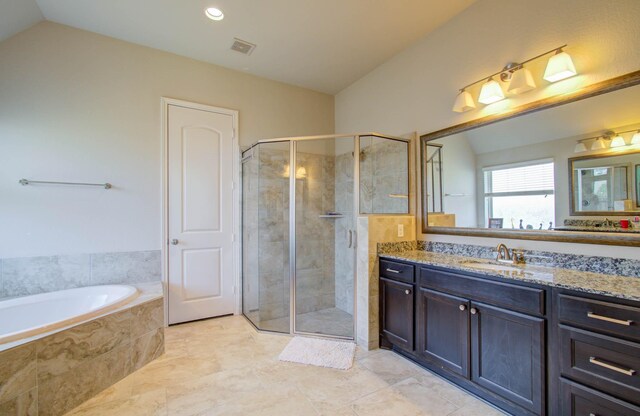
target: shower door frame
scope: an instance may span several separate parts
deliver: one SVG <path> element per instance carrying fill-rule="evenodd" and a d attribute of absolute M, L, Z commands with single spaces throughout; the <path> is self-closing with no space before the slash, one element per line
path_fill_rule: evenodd
<path fill-rule="evenodd" d="M 289 275 L 290 288 L 289 293 L 289 335 L 300 335 L 356 341 L 357 335 L 357 255 L 358 244 L 357 221 L 359 216 L 379 215 L 377 214 L 360 214 L 360 157 L 354 157 L 360 153 L 360 138 L 372 136 L 384 139 L 405 142 L 408 146 L 407 152 L 408 174 L 407 178 L 409 190 L 411 186 L 410 161 L 411 156 L 410 139 L 372 132 L 364 133 L 323 135 L 311 136 L 285 137 L 259 140 L 241 153 L 241 158 L 244 153 L 261 144 L 283 142 L 289 142 Z M 353 152 L 354 158 L 353 171 L 353 203 L 352 218 L 354 227 L 353 231 L 353 293 L 352 336 L 348 337 L 337 335 L 313 333 L 296 330 L 296 239 L 296 187 L 297 155 L 297 142 L 328 139 L 344 139 L 353 138 Z M 261 329 L 247 317 L 247 319 L 258 332 L 288 334 L 285 333 Z M 244 270 L 240 287 L 244 287 Z M 402 215 L 400 214 L 378 214 L 382 215 Z M 244 302 L 244 294 L 240 297 Z M 410 202 L 407 209 L 410 211 Z M 244 313 L 242 304 L 240 308 Z"/>

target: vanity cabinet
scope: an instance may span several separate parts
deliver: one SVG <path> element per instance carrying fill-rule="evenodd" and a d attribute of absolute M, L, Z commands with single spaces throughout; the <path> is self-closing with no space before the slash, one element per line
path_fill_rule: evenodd
<path fill-rule="evenodd" d="M 418 313 L 417 322 L 418 344 L 418 354 L 428 362 L 469 379 L 470 373 L 469 363 L 470 357 L 469 300 L 462 298 L 420 287 L 418 295 Z"/>
<path fill-rule="evenodd" d="M 515 405 L 511 411 L 517 414 L 543 414 L 545 387 L 545 318 L 545 293 L 543 289 L 516 285 L 423 266 L 420 270 L 420 281 L 417 326 L 419 355 L 428 363 L 465 378 L 492 397 L 498 397 Z"/>
<path fill-rule="evenodd" d="M 405 264 L 381 260 L 380 265 L 380 313 L 381 319 L 380 326 L 381 336 L 384 342 L 410 352 L 414 350 L 414 331 L 415 301 L 414 266 Z"/>
<path fill-rule="evenodd" d="M 546 340 L 545 331 L 546 293 L 544 289 L 502 282 L 469 274 L 425 266 L 404 264 L 413 268 L 415 283 L 408 283 L 411 279 L 400 282 L 392 278 L 401 263 L 389 266 L 389 261 L 383 259 L 380 266 L 381 328 L 381 346 L 391 346 L 397 351 L 515 415 L 545 415 Z M 412 290 L 416 295 L 402 297 L 402 290 Z M 416 340 L 414 349 L 411 343 L 414 335 Z"/>
<path fill-rule="evenodd" d="M 557 354 L 553 357 L 558 370 L 554 383 L 559 385 L 561 397 L 556 406 L 560 415 L 640 415 L 640 307 L 637 303 L 598 296 L 587 295 L 566 290 L 554 289 L 553 293 L 555 314 L 553 319 Z"/>
<path fill-rule="evenodd" d="M 490 276 L 405 261 L 393 261 L 382 258 L 380 262 L 381 347 L 389 347 L 513 415 L 592 416 L 640 416 L 640 302 Z"/>

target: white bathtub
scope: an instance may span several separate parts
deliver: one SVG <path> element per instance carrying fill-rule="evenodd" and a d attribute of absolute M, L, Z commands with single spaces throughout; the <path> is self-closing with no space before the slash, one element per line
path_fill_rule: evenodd
<path fill-rule="evenodd" d="M 105 285 L 78 288 L 27 296 L 0 301 L 0 344 L 26 338 L 84 321 L 117 308 L 129 302 L 138 296 L 138 291 L 135 287 L 123 285 Z"/>

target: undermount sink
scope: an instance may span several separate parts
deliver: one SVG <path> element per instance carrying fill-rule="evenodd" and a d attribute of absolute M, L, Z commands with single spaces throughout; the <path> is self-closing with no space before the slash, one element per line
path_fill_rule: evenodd
<path fill-rule="evenodd" d="M 504 265 L 500 264 L 486 263 L 470 261 L 466 261 L 461 263 L 462 267 L 463 266 L 480 269 L 497 271 L 516 272 L 525 272 L 523 269 L 515 266 Z"/>

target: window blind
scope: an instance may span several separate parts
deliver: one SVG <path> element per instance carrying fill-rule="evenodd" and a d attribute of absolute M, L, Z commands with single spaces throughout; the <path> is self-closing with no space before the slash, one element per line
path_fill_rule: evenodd
<path fill-rule="evenodd" d="M 553 162 L 545 162 L 526 165 L 521 164 L 513 167 L 503 166 L 484 169 L 485 189 L 485 193 L 489 194 L 493 194 L 529 192 L 546 192 L 553 193 L 554 187 L 554 166 Z"/>

